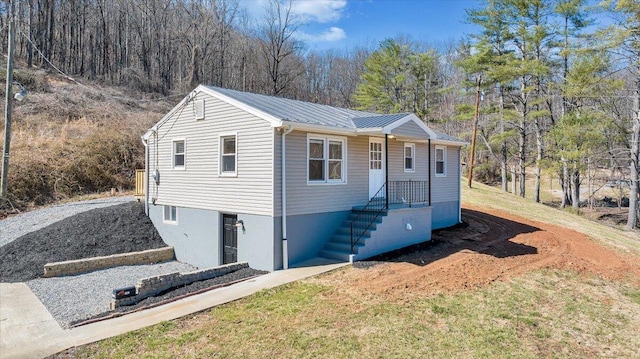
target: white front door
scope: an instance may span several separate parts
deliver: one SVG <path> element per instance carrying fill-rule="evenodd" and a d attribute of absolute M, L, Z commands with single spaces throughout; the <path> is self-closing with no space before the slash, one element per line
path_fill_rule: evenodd
<path fill-rule="evenodd" d="M 384 139 L 370 137 L 369 142 L 369 198 L 371 198 L 378 192 L 385 182 L 385 162 L 384 143 Z M 384 192 L 380 195 L 384 196 Z"/>

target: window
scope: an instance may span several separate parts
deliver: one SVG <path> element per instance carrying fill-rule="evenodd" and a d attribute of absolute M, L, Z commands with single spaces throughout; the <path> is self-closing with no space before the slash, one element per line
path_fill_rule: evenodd
<path fill-rule="evenodd" d="M 233 134 L 234 135 L 222 135 L 220 138 L 220 161 L 219 166 L 221 175 L 226 175 L 235 176 L 237 173 L 236 169 L 237 167 L 237 148 L 236 143 L 237 135 Z"/>
<path fill-rule="evenodd" d="M 335 137 L 326 137 L 313 135 L 308 137 L 308 183 L 346 183 L 346 139 Z"/>
<path fill-rule="evenodd" d="M 405 143 L 404 146 L 404 171 L 407 172 L 414 172 L 415 170 L 414 166 L 415 160 L 415 144 L 411 143 Z"/>
<path fill-rule="evenodd" d="M 309 139 L 309 181 L 325 181 L 325 174 L 324 170 L 325 166 L 324 149 L 324 145 L 325 141 L 320 139 Z"/>
<path fill-rule="evenodd" d="M 174 140 L 173 143 L 173 168 L 176 169 L 184 169 L 185 165 L 185 141 L 183 140 Z"/>
<path fill-rule="evenodd" d="M 435 172 L 436 176 L 446 176 L 446 165 L 445 161 L 446 157 L 446 147 L 442 146 L 436 146 L 435 149 Z"/>
<path fill-rule="evenodd" d="M 383 152 L 382 147 L 382 143 L 376 142 L 370 142 L 370 152 L 369 150 L 370 158 L 370 169 L 373 170 L 381 170 L 382 168 L 382 156 Z"/>
<path fill-rule="evenodd" d="M 164 212 L 163 221 L 166 223 L 173 223 L 173 224 L 177 223 L 177 207 L 173 206 L 169 206 L 165 205 L 164 208 Z"/>
<path fill-rule="evenodd" d="M 194 101 L 195 119 L 196 120 L 200 120 L 204 119 L 204 100 L 196 100 L 198 101 Z"/>

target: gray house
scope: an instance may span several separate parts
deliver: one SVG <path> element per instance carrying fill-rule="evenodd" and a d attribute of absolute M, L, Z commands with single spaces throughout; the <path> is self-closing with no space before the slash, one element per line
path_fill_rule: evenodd
<path fill-rule="evenodd" d="M 317 256 L 343 260 L 360 259 L 431 239 L 431 230 L 460 223 L 460 148 L 465 142 L 432 130 L 412 113 L 383 115 L 200 85 L 143 136 L 146 147 L 146 211 L 166 243 L 175 247 L 176 258 L 202 268 L 238 261 L 248 261 L 252 268 L 273 271 Z"/>

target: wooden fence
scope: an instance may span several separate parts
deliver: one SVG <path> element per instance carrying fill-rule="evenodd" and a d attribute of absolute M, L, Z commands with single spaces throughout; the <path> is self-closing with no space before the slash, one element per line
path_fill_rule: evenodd
<path fill-rule="evenodd" d="M 145 169 L 136 169 L 135 178 L 135 192 L 134 196 L 139 200 L 145 197 L 145 187 L 146 183 L 145 178 Z"/>

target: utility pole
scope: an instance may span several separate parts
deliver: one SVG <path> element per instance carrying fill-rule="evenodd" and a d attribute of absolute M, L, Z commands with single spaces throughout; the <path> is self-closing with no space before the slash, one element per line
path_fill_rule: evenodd
<path fill-rule="evenodd" d="M 5 111 L 5 139 L 3 149 L 3 164 L 1 178 L 1 207 L 8 200 L 7 195 L 8 169 L 9 165 L 9 159 L 11 132 L 11 118 L 13 95 L 12 97 L 13 75 L 14 44 L 15 36 L 15 20 L 12 1 L 10 4 L 10 18 L 8 26 L 9 28 L 8 51 L 7 65 Z"/>
<path fill-rule="evenodd" d="M 476 141 L 477 130 L 478 124 L 479 110 L 480 92 L 480 87 L 482 79 L 481 75 L 477 75 L 476 80 L 477 89 L 476 87 L 475 111 L 473 123 L 472 139 L 470 155 L 469 163 L 468 176 L 468 187 L 471 188 L 472 186 L 473 170 L 475 153 Z"/>

